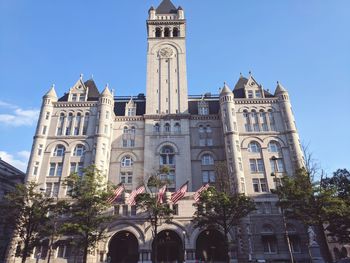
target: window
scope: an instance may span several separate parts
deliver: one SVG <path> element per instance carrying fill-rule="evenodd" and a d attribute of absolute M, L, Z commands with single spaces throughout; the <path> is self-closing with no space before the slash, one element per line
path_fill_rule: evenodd
<path fill-rule="evenodd" d="M 108 125 L 104 125 L 104 134 L 108 135 Z"/>
<path fill-rule="evenodd" d="M 209 115 L 209 108 L 207 107 L 199 107 L 199 111 L 198 109 L 199 113 L 199 115 Z"/>
<path fill-rule="evenodd" d="M 62 163 L 50 163 L 49 172 L 49 176 L 61 176 L 62 174 L 62 169 L 63 167 Z"/>
<path fill-rule="evenodd" d="M 164 37 L 170 37 L 170 32 L 169 28 L 165 28 L 164 31 Z"/>
<path fill-rule="evenodd" d="M 170 124 L 168 123 L 166 123 L 164 127 L 166 133 L 169 133 L 170 131 Z"/>
<path fill-rule="evenodd" d="M 65 152 L 65 147 L 62 145 L 57 145 L 54 151 L 53 156 L 55 156 L 59 157 L 64 156 Z"/>
<path fill-rule="evenodd" d="M 76 173 L 80 176 L 82 176 L 83 172 L 83 164 L 82 162 L 76 163 L 77 162 L 73 162 L 71 163 L 70 164 L 70 173 Z"/>
<path fill-rule="evenodd" d="M 253 92 L 254 91 L 250 90 L 247 92 L 248 98 L 253 98 Z"/>
<path fill-rule="evenodd" d="M 35 177 L 38 173 L 39 166 L 39 162 L 35 162 L 34 165 L 33 171 L 33 175 L 35 175 Z"/>
<path fill-rule="evenodd" d="M 158 38 L 161 37 L 161 29 L 160 28 L 156 28 L 155 36 Z"/>
<path fill-rule="evenodd" d="M 240 151 L 240 147 L 239 142 L 237 139 L 235 142 L 236 146 L 236 149 L 239 153 Z"/>
<path fill-rule="evenodd" d="M 249 115 L 248 111 L 246 110 L 244 110 L 243 115 L 243 116 L 245 123 L 245 130 L 246 132 L 250 132 L 252 131 L 251 126 Z"/>
<path fill-rule="evenodd" d="M 130 156 L 126 156 L 122 158 L 121 163 L 121 167 L 131 167 L 133 165 L 133 161 L 131 157 Z"/>
<path fill-rule="evenodd" d="M 205 131 L 204 127 L 201 125 L 199 127 L 199 133 L 204 133 Z"/>
<path fill-rule="evenodd" d="M 45 119 L 48 120 L 49 120 L 50 116 L 50 112 L 46 112 Z"/>
<path fill-rule="evenodd" d="M 72 134 L 71 133 L 73 118 L 73 114 L 71 113 L 69 113 L 67 120 L 66 133 L 64 134 L 68 135 Z"/>
<path fill-rule="evenodd" d="M 257 98 L 261 98 L 262 97 L 261 92 L 260 90 L 256 90 L 255 93 L 255 97 Z"/>
<path fill-rule="evenodd" d="M 242 160 L 239 156 L 238 161 L 240 171 L 244 171 L 243 170 Z"/>
<path fill-rule="evenodd" d="M 300 239 L 299 236 L 295 235 L 290 235 L 292 236 L 289 236 L 290 245 L 291 247 L 291 251 L 294 253 L 300 253 L 301 251 Z"/>
<path fill-rule="evenodd" d="M 181 127 L 179 123 L 176 123 L 174 127 L 175 134 L 176 133 L 181 133 Z"/>
<path fill-rule="evenodd" d="M 84 94 L 80 94 L 79 96 L 79 100 L 80 102 L 85 101 L 85 95 Z"/>
<path fill-rule="evenodd" d="M 72 102 L 76 102 L 77 100 L 77 94 L 72 94 Z"/>
<path fill-rule="evenodd" d="M 263 159 L 249 159 L 250 167 L 250 171 L 253 173 L 261 172 L 259 173 L 261 173 L 265 171 L 264 166 L 264 164 Z"/>
<path fill-rule="evenodd" d="M 207 138 L 206 142 L 207 140 L 207 146 L 213 146 L 213 139 L 209 138 Z"/>
<path fill-rule="evenodd" d="M 59 189 L 59 183 L 46 183 L 46 188 L 45 192 L 46 196 L 51 197 L 58 197 Z"/>
<path fill-rule="evenodd" d="M 132 184 L 132 174 L 133 176 L 132 172 L 121 172 L 120 178 L 120 182 L 126 184 Z"/>
<path fill-rule="evenodd" d="M 175 165 L 175 154 L 174 149 L 170 146 L 165 146 L 161 149 L 160 158 L 160 164 L 163 165 Z"/>
<path fill-rule="evenodd" d="M 173 28 L 173 37 L 177 37 L 181 34 L 178 33 L 180 33 L 178 28 L 174 27 L 176 28 Z"/>
<path fill-rule="evenodd" d="M 268 192 L 268 187 L 267 186 L 266 179 L 260 179 L 260 182 L 261 192 Z"/>
<path fill-rule="evenodd" d="M 105 116 L 106 119 L 108 120 L 110 116 L 110 112 L 108 111 L 106 111 Z"/>
<path fill-rule="evenodd" d="M 210 125 L 207 125 L 206 128 L 206 133 L 210 134 L 211 132 L 212 134 L 212 130 Z"/>
<path fill-rule="evenodd" d="M 86 113 L 84 118 L 83 131 L 83 135 L 86 135 L 87 133 L 88 126 L 89 120 L 89 113 Z"/>
<path fill-rule="evenodd" d="M 74 135 L 79 135 L 80 131 L 81 119 L 81 113 L 77 113 L 75 125 L 74 130 Z"/>
<path fill-rule="evenodd" d="M 214 165 L 214 161 L 213 157 L 209 154 L 205 154 L 204 156 L 203 154 L 201 161 L 202 159 L 202 165 Z"/>
<path fill-rule="evenodd" d="M 268 192 L 268 188 L 267 186 L 266 179 L 262 179 L 254 178 L 253 180 L 252 178 L 253 184 L 253 188 L 254 192 Z"/>
<path fill-rule="evenodd" d="M 202 177 L 203 183 L 215 183 L 216 180 L 215 175 L 215 171 L 202 171 Z"/>
<path fill-rule="evenodd" d="M 86 148 L 82 145 L 77 145 L 74 150 L 73 155 L 74 156 L 79 156 L 79 157 L 84 155 L 85 149 Z"/>
<path fill-rule="evenodd" d="M 136 108 L 134 107 L 129 107 L 127 110 L 127 116 L 136 116 Z"/>
<path fill-rule="evenodd" d="M 37 152 L 38 156 L 41 156 L 42 155 L 43 145 L 44 144 L 39 144 Z"/>
<path fill-rule="evenodd" d="M 206 142 L 206 139 L 200 139 L 199 142 L 200 146 L 205 146 Z"/>
<path fill-rule="evenodd" d="M 276 128 L 274 116 L 273 112 L 270 110 L 269 110 L 268 114 L 270 126 L 270 128 L 272 131 L 276 131 L 277 130 Z"/>
<path fill-rule="evenodd" d="M 271 171 L 274 173 L 280 173 L 285 171 L 284 166 L 283 159 L 281 158 L 272 158 L 271 160 L 270 158 Z"/>
<path fill-rule="evenodd" d="M 268 147 L 268 151 L 272 153 L 280 153 L 280 148 L 279 144 L 275 141 L 271 141 L 270 143 L 269 141 Z"/>
<path fill-rule="evenodd" d="M 272 236 L 266 235 L 267 236 L 262 236 L 262 240 L 264 249 L 264 253 L 268 254 L 272 254 L 277 253 L 277 243 L 276 238 L 273 234 Z"/>
<path fill-rule="evenodd" d="M 42 131 L 42 135 L 46 135 L 47 130 L 47 126 L 43 126 Z"/>
<path fill-rule="evenodd" d="M 256 142 L 252 141 L 254 142 L 249 143 L 248 147 L 248 151 L 254 153 L 260 153 L 261 149 L 260 144 Z"/>
<path fill-rule="evenodd" d="M 64 123 L 65 116 L 64 113 L 61 113 L 58 121 L 57 132 L 58 137 L 60 135 L 62 135 Z"/>
<path fill-rule="evenodd" d="M 260 192 L 259 181 L 259 179 L 252 179 L 253 182 L 253 186 L 254 192 Z"/>
<path fill-rule="evenodd" d="M 160 131 L 160 126 L 157 122 L 154 126 L 154 132 L 159 133 Z"/>

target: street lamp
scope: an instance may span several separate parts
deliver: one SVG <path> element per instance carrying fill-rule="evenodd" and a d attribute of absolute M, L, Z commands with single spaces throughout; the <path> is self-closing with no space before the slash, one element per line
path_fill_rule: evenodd
<path fill-rule="evenodd" d="M 183 262 L 186 262 L 187 253 L 186 252 L 186 231 L 184 231 L 182 232 L 183 236 L 183 246 L 184 254 L 184 258 Z"/>

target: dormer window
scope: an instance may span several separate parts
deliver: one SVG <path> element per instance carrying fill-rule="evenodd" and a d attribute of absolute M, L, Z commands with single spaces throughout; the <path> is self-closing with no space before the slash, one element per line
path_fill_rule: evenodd
<path fill-rule="evenodd" d="M 126 116 L 136 116 L 136 106 L 137 106 L 135 102 L 134 102 L 132 98 L 131 98 L 129 102 L 126 104 L 125 113 Z"/>
<path fill-rule="evenodd" d="M 79 96 L 79 100 L 80 102 L 85 101 L 85 94 L 80 94 Z"/>
<path fill-rule="evenodd" d="M 248 90 L 247 94 L 248 98 L 253 98 L 254 97 L 253 92 L 252 90 Z"/>
<path fill-rule="evenodd" d="M 72 102 L 76 102 L 77 100 L 77 94 L 72 94 L 72 95 L 71 99 L 72 97 Z"/>
<path fill-rule="evenodd" d="M 256 90 L 255 93 L 255 97 L 258 98 L 262 98 L 262 95 L 260 90 Z"/>
<path fill-rule="evenodd" d="M 127 112 L 127 116 L 135 116 L 136 114 L 136 108 L 128 108 Z"/>
<path fill-rule="evenodd" d="M 201 115 L 209 115 L 209 107 L 208 102 L 207 102 L 203 100 L 201 101 L 199 101 L 198 104 L 198 114 Z"/>

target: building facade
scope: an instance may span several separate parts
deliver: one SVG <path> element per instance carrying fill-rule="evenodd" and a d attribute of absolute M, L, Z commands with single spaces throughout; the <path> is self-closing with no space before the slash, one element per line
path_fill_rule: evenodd
<path fill-rule="evenodd" d="M 292 222 L 284 223 L 279 209 L 275 206 L 276 198 L 270 191 L 275 188 L 283 174 L 293 175 L 294 170 L 303 166 L 303 156 L 288 93 L 279 82 L 274 93 L 265 90 L 250 73 L 248 77 L 240 76 L 233 90 L 225 84 L 218 95 L 207 93 L 196 96 L 188 96 L 186 65 L 186 23 L 184 10 L 173 5 L 170 0 L 165 0 L 156 8 L 150 7 L 147 23 L 147 74 L 146 93 L 128 97 L 116 96 L 107 85 L 101 93 L 92 79 L 84 81 L 82 76 L 64 96 L 58 97 L 53 86 L 44 97 L 33 144 L 26 180 L 36 182 L 46 189 L 47 195 L 62 198 L 66 198 L 67 190 L 62 181 L 72 172 L 81 172 L 82 168 L 92 164 L 103 171 L 109 181 L 115 184 L 123 183 L 128 191 L 132 190 L 161 167 L 165 165 L 171 168 L 166 176 L 169 182 L 168 191 L 174 191 L 188 180 L 190 190 L 183 199 L 178 202 L 177 213 L 171 223 L 160 225 L 160 261 L 197 261 L 222 261 L 222 235 L 219 231 L 211 229 L 197 229 L 190 223 L 194 212 L 193 193 L 205 183 L 215 184 L 215 162 L 227 162 L 228 172 L 238 191 L 254 198 L 258 209 L 244 220 L 230 235 L 230 253 L 232 262 L 290 262 L 290 254 L 299 262 L 306 262 L 309 258 L 305 226 Z M 148 224 L 136 211 L 121 200 L 115 212 L 121 216 L 110 227 L 107 240 L 101 243 L 96 251 L 90 257 L 90 262 L 146 262 L 151 260 L 153 239 Z M 63 242 L 57 246 L 53 261 L 58 262 L 69 262 L 74 253 L 68 245 Z M 289 237 L 290 245 L 286 243 L 286 233 Z M 46 257 L 43 250 L 41 256 Z"/>

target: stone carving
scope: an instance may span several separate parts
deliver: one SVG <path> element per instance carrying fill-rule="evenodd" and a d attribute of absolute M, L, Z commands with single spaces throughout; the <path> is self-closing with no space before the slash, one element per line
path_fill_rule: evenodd
<path fill-rule="evenodd" d="M 168 47 L 163 47 L 165 48 L 160 49 L 159 53 L 160 57 L 165 58 L 169 58 L 173 56 L 174 52 L 172 48 Z"/>

